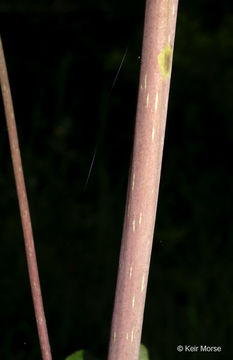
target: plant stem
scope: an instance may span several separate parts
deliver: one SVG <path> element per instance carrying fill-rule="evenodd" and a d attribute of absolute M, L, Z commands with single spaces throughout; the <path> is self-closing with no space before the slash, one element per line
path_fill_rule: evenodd
<path fill-rule="evenodd" d="M 178 2 L 178 0 L 146 0 L 146 6 L 140 78 L 137 109 L 132 162 L 128 188 L 118 273 L 109 349 L 108 360 L 138 360 L 141 337 L 146 292 L 154 229 L 158 197 L 161 169 L 170 81 Z"/>
<path fill-rule="evenodd" d="M 51 360 L 52 358 L 50 348 L 45 316 L 44 311 L 39 278 L 35 249 L 32 230 L 30 215 L 28 202 L 24 178 L 21 158 L 14 112 L 12 99 L 5 60 L 1 37 L 0 38 L 0 78 L 1 88 L 4 106 L 9 138 L 11 154 L 16 185 L 22 225 L 23 231 L 26 255 L 32 295 L 37 326 L 39 337 L 41 351 L 43 360 Z"/>

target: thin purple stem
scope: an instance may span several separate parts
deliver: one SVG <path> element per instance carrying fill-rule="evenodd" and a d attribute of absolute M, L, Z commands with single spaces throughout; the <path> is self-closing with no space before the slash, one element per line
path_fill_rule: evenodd
<path fill-rule="evenodd" d="M 27 196 L 24 178 L 21 158 L 17 132 L 12 99 L 5 60 L 1 37 L 0 38 L 0 81 L 3 100 L 9 138 L 11 155 L 12 159 L 18 199 L 22 224 L 24 239 L 28 269 L 35 314 L 41 350 L 43 360 L 52 360 L 50 347 L 44 311 L 40 285 L 36 256 L 31 223 L 30 214 Z"/>

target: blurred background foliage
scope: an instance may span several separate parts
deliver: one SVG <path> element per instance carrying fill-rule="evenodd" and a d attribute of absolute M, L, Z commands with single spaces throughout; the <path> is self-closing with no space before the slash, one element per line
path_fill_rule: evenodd
<path fill-rule="evenodd" d="M 14 102 L 35 239 L 46 315 L 54 359 L 61 360 L 77 349 L 86 348 L 98 356 L 106 356 L 113 303 L 128 174 L 135 116 L 145 1 L 122 0 L 50 1 L 5 1 L 0 3 L 0 26 Z M 149 349 L 151 360 L 200 359 L 201 353 L 178 354 L 175 346 L 182 344 L 222 346 L 222 354 L 205 354 L 205 359 L 229 359 L 233 356 L 232 343 L 233 310 L 232 306 L 233 282 L 232 162 L 233 128 L 232 114 L 233 74 L 233 4 L 228 0 L 223 2 L 198 0 L 194 2 L 180 2 L 160 193 L 142 340 Z M 0 282 L 1 286 L 0 309 L 0 359 L 29 360 L 39 359 L 40 355 L 25 258 L 23 241 L 2 102 L 0 112 L 0 209 L 1 221 Z M 126 58 L 113 89 L 112 84 L 124 54 L 128 47 Z M 85 184 L 95 150 L 96 157 L 86 189 Z"/>

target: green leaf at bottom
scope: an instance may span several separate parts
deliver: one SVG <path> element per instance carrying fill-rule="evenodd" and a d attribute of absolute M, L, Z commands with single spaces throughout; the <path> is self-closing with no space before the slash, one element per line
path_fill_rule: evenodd
<path fill-rule="evenodd" d="M 65 358 L 67 359 L 64 360 L 98 360 L 92 356 L 88 351 L 84 350 L 79 350 L 72 354 Z M 139 360 L 149 360 L 149 354 L 147 348 L 142 344 L 141 343 L 140 348 Z"/>
<path fill-rule="evenodd" d="M 84 356 L 85 350 L 80 350 L 78 351 L 77 351 L 66 358 L 65 360 L 84 360 Z"/>
<path fill-rule="evenodd" d="M 65 358 L 67 359 L 64 360 L 98 360 L 92 356 L 88 351 L 84 350 L 79 350 L 72 354 Z"/>
<path fill-rule="evenodd" d="M 149 360 L 149 354 L 147 348 L 142 344 L 141 343 L 140 348 L 139 360 Z"/>

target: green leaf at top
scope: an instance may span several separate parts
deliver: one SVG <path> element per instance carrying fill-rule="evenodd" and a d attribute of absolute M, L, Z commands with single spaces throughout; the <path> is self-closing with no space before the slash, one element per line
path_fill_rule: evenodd
<path fill-rule="evenodd" d="M 146 347 L 142 344 L 141 343 L 140 348 L 139 360 L 149 360 L 149 353 Z"/>

